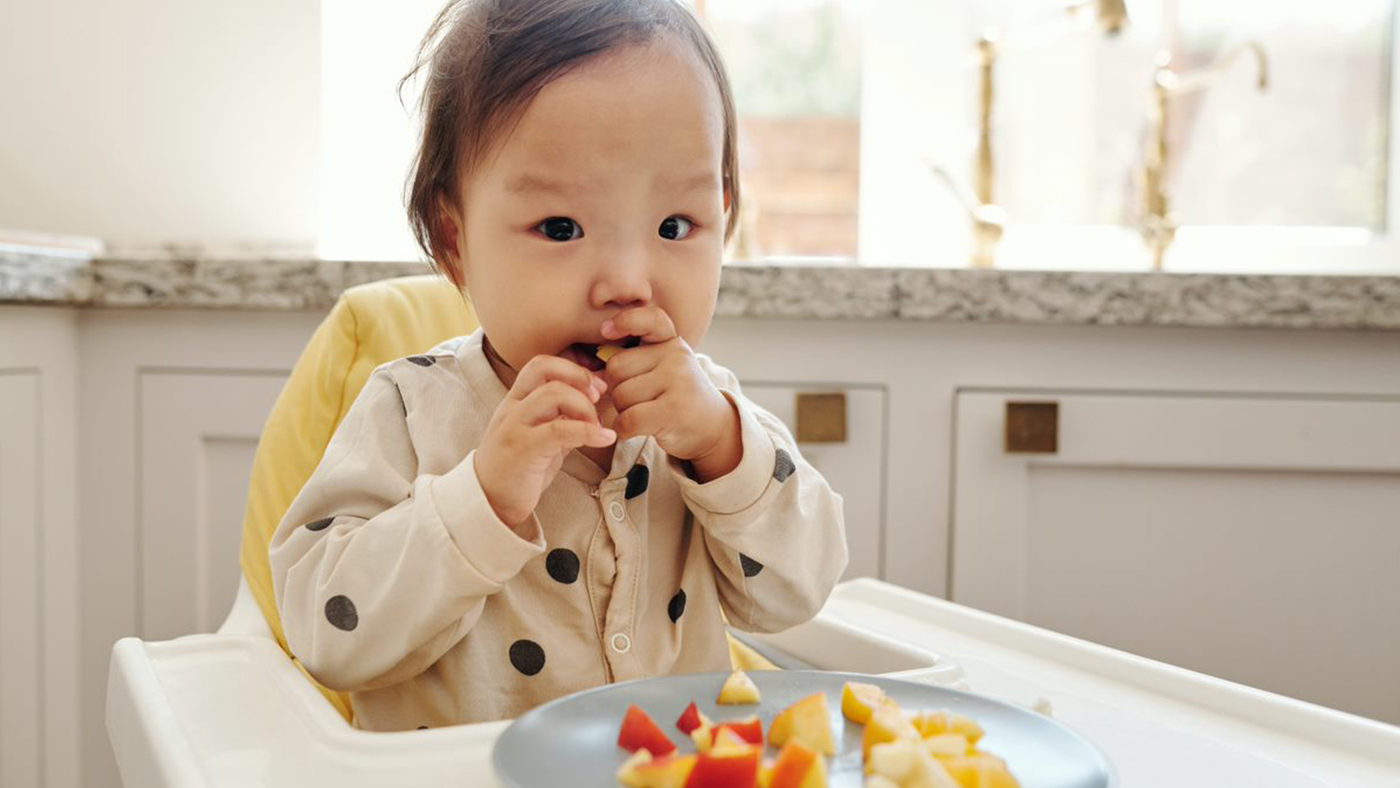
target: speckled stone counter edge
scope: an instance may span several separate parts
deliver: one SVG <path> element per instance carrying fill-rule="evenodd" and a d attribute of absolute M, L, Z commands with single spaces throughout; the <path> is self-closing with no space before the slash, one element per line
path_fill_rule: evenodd
<path fill-rule="evenodd" d="M 716 312 L 719 317 L 816 319 L 879 319 L 966 323 L 1400 330 L 1400 276 L 1378 276 L 1098 272 L 734 264 L 724 269 Z M 105 308 L 170 308 L 322 311 L 330 307 L 343 289 L 369 281 L 430 272 L 427 264 L 410 262 L 350 262 L 291 257 L 170 253 L 90 259 L 7 251 L 0 252 L 0 304 L 60 305 Z"/>

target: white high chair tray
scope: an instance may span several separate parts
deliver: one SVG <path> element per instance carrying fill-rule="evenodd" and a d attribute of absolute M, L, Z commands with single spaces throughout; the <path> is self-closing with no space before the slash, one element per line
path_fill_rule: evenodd
<path fill-rule="evenodd" d="M 965 688 L 1004 701 L 1041 707 L 1095 744 L 1111 762 L 1122 785 L 1137 788 L 1258 785 L 1273 788 L 1400 788 L 1400 728 L 1175 668 L 868 579 L 840 584 L 817 619 L 787 632 L 757 639 L 822 669 L 884 674 Z M 373 733 L 350 728 L 267 636 L 197 635 L 158 643 L 125 638 L 114 647 L 108 688 L 107 727 L 126 786 L 337 786 L 500 786 L 491 767 L 492 747 L 509 721 L 400 733 Z"/>

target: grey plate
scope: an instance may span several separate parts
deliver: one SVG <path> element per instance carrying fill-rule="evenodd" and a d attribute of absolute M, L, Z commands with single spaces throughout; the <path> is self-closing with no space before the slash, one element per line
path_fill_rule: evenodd
<path fill-rule="evenodd" d="M 628 704 L 636 704 L 649 714 L 684 754 L 695 749 L 674 724 L 691 700 L 715 722 L 758 714 L 766 732 L 775 714 L 810 693 L 825 692 L 838 740 L 838 753 L 828 762 L 831 788 L 858 788 L 862 785 L 861 740 L 862 727 L 846 720 L 840 712 L 841 689 L 846 680 L 877 684 L 906 711 L 947 708 L 970 716 L 987 731 L 979 747 L 1003 758 L 1023 788 L 1110 788 L 1117 783 L 1105 758 L 1088 741 L 1056 721 L 1023 708 L 970 693 L 903 680 L 861 674 L 818 671 L 754 671 L 748 674 L 759 688 L 763 701 L 757 705 L 718 706 L 714 701 L 727 673 L 714 673 L 667 676 L 605 686 L 560 698 L 522 715 L 501 734 L 493 750 L 493 761 L 499 781 L 507 788 L 617 788 L 616 771 L 628 754 L 615 743 Z"/>

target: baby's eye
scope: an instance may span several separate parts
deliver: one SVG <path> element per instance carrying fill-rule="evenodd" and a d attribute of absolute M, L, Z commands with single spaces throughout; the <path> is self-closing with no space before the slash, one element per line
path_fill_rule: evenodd
<path fill-rule="evenodd" d="M 574 240 L 583 236 L 582 228 L 574 220 L 564 217 L 549 217 L 534 228 L 552 241 L 564 242 Z"/>
<path fill-rule="evenodd" d="M 687 237 L 694 228 L 693 223 L 684 217 L 672 216 L 665 219 L 661 224 L 659 230 L 661 237 L 671 240 L 679 240 Z"/>

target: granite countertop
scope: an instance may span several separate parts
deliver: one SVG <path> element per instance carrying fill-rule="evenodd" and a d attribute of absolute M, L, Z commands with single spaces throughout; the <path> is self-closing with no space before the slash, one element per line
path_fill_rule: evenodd
<path fill-rule="evenodd" d="M 1400 275 L 1192 274 L 1129 272 L 1008 270 L 738 263 L 725 266 L 716 311 L 718 317 L 905 320 L 968 323 L 1400 330 Z M 413 262 L 352 262 L 316 259 L 305 253 L 230 248 L 214 250 L 173 246 L 138 252 L 110 252 L 100 257 L 40 253 L 22 248 L 0 249 L 0 303 L 101 308 L 159 308 L 322 311 L 328 309 L 345 288 L 371 281 L 430 272 L 426 264 Z"/>

